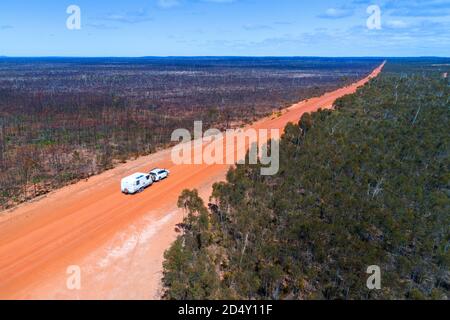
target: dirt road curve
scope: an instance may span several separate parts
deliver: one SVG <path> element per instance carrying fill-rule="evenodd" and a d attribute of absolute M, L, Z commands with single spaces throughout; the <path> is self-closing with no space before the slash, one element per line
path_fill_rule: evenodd
<path fill-rule="evenodd" d="M 60 189 L 37 201 L 25 204 L 10 212 L 0 213 L 0 299 L 153 299 L 159 297 L 163 253 L 177 236 L 174 226 L 182 220 L 184 214 L 176 208 L 176 200 L 184 188 L 197 188 L 202 196 L 207 199 L 213 183 L 224 179 L 228 165 L 186 165 L 174 166 L 170 160 L 170 149 L 137 159 L 88 180 Z M 253 128 L 283 128 L 289 122 L 297 122 L 303 113 L 331 107 L 335 99 L 353 92 L 382 70 L 382 64 L 368 77 L 352 85 L 294 105 L 277 118 L 266 118 L 254 124 Z M 171 170 L 170 178 L 154 185 L 144 192 L 134 196 L 125 196 L 120 193 L 120 178 L 138 171 L 145 172 L 156 166 L 165 167 Z M 69 266 L 79 266 L 81 271 L 81 290 L 69 290 L 66 285 L 68 277 L 66 271 Z"/>

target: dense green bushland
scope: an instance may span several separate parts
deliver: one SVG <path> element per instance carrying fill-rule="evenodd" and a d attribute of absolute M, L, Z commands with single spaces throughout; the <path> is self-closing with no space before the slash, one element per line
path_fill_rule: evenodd
<path fill-rule="evenodd" d="M 448 65 L 437 68 L 397 61 L 388 64 L 382 75 L 354 94 L 335 101 L 336 111 L 322 111 L 304 115 L 298 124 L 289 124 L 281 141 L 280 152 L 280 171 L 276 176 L 262 177 L 258 166 L 240 165 L 228 173 L 226 183 L 215 184 L 208 209 L 195 191 L 184 191 L 178 202 L 188 215 L 181 227 L 182 233 L 165 255 L 164 271 L 165 299 L 216 299 L 221 298 L 260 299 L 447 299 L 450 295 L 450 218 L 449 125 L 450 105 L 449 80 L 442 75 L 449 70 Z M 380 266 L 382 274 L 382 289 L 370 291 L 366 288 L 367 268 L 370 264 Z"/>

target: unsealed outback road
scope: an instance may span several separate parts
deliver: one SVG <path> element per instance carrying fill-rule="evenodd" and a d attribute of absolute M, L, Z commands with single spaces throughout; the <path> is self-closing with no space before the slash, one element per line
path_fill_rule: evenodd
<path fill-rule="evenodd" d="M 202 196 L 207 199 L 213 183 L 224 179 L 229 165 L 173 165 L 170 160 L 170 149 L 129 162 L 102 174 L 50 193 L 47 197 L 20 206 L 13 211 L 0 213 L 0 299 L 153 299 L 159 297 L 163 254 L 176 237 L 175 225 L 183 220 L 183 212 L 176 208 L 177 198 L 184 188 L 197 188 Z M 352 85 L 294 105 L 283 112 L 282 116 L 275 118 L 265 118 L 253 124 L 252 128 L 283 129 L 288 122 L 297 122 L 303 113 L 315 111 L 320 108 L 330 108 L 337 98 L 354 92 L 382 70 L 382 64 L 366 78 Z M 155 184 L 144 192 L 133 196 L 126 196 L 120 193 L 120 178 L 139 171 L 147 172 L 152 167 L 162 167 L 170 169 L 171 175 L 169 179 Z M 69 266 L 81 271 L 81 289 L 71 291 L 66 284 L 70 275 L 66 273 Z"/>

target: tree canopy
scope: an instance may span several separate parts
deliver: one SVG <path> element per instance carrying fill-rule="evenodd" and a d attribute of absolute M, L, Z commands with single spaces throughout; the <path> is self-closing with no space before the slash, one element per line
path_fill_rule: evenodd
<path fill-rule="evenodd" d="M 179 203 L 188 213 L 181 235 L 166 253 L 164 267 L 164 298 L 171 299 L 448 299 L 450 287 L 450 245 L 449 100 L 449 80 L 441 76 L 441 70 L 415 65 L 413 69 L 397 61 L 388 64 L 382 74 L 352 95 L 336 100 L 334 111 L 323 110 L 303 116 L 297 124 L 288 124 L 280 144 L 280 172 L 274 176 L 259 176 L 260 165 L 239 165 L 229 171 L 226 182 L 215 184 L 208 209 L 195 191 L 184 191 Z M 369 265 L 381 266 L 381 290 L 369 290 L 366 285 Z"/>

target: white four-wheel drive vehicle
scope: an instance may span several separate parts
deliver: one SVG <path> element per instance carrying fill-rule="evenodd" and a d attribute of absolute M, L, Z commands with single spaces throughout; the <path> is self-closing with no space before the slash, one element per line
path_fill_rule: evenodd
<path fill-rule="evenodd" d="M 121 191 L 126 194 L 134 194 L 142 191 L 147 187 L 153 184 L 153 180 L 151 175 L 150 174 L 140 173 L 136 173 L 134 174 L 129 176 L 121 180 Z"/>
<path fill-rule="evenodd" d="M 162 169 L 156 168 L 152 170 L 151 169 L 150 174 L 155 182 L 158 181 L 159 181 L 168 177 L 170 173 L 170 171 L 166 169 Z"/>

